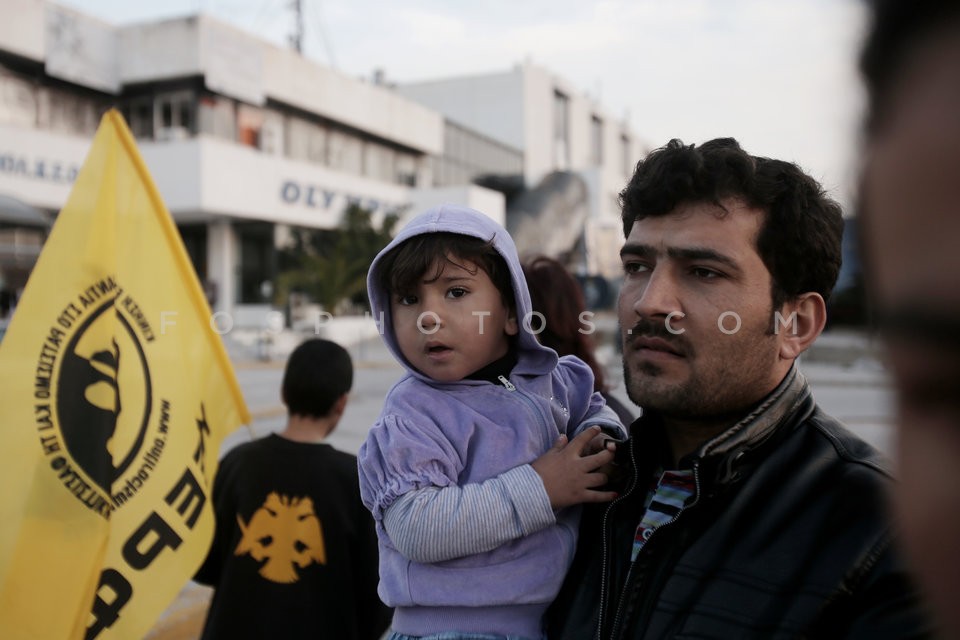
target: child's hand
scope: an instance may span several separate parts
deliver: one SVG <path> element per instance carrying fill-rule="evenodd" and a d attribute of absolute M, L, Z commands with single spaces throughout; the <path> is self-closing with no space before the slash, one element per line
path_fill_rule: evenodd
<path fill-rule="evenodd" d="M 565 435 L 560 436 L 553 447 L 532 463 L 532 467 L 540 476 L 550 500 L 552 508 L 557 509 L 581 503 L 592 502 L 607 502 L 617 497 L 615 492 L 593 490 L 607 483 L 607 476 L 598 470 L 613 461 L 614 451 L 604 448 L 595 453 L 587 453 L 590 443 L 601 434 L 600 426 L 590 426 L 568 443 Z"/>

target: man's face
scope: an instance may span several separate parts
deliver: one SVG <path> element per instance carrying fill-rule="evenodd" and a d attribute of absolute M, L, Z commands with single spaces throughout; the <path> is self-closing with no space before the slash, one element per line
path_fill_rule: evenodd
<path fill-rule="evenodd" d="M 756 239 L 765 214 L 730 198 L 722 203 L 729 213 L 709 203 L 684 204 L 667 215 L 635 221 L 621 254 L 625 276 L 617 307 L 623 332 L 625 378 L 629 397 L 641 407 L 658 411 L 667 419 L 714 423 L 736 420 L 738 414 L 774 389 L 791 365 L 779 358 L 780 335 L 772 333 L 771 277 L 756 250 Z M 780 333 L 792 330 L 789 326 L 779 328 Z"/>
<path fill-rule="evenodd" d="M 954 30 L 953 40 L 943 40 L 926 51 L 904 75 L 887 122 L 870 147 L 864 180 L 864 237 L 874 301 L 887 339 L 888 359 L 898 395 L 898 464 L 897 507 L 908 548 L 922 582 L 951 632 L 960 636 L 960 609 L 955 601 L 960 593 L 960 394 L 960 116 L 960 34 Z"/>
<path fill-rule="evenodd" d="M 391 311 L 396 338 L 401 352 L 410 364 L 423 374 L 435 380 L 445 382 L 457 381 L 507 354 L 509 347 L 508 336 L 518 334 L 518 325 L 515 315 L 504 305 L 499 291 L 486 272 L 477 265 L 453 258 L 464 266 L 447 262 L 432 265 L 414 290 L 391 294 Z M 434 278 L 440 267 L 443 273 Z"/>

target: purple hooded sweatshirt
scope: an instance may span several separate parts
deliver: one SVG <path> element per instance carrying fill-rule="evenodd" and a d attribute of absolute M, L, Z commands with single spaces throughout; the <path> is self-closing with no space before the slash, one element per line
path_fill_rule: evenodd
<path fill-rule="evenodd" d="M 562 433 L 572 437 L 587 425 L 598 424 L 622 437 L 623 427 L 598 393 L 593 393 L 593 374 L 587 365 L 575 357 L 558 358 L 554 351 L 539 344 L 528 323 L 517 334 L 517 364 L 501 384 L 471 379 L 441 384 L 420 373 L 403 357 L 393 332 L 389 293 L 379 288 L 378 268 L 382 257 L 395 246 L 418 234 L 450 232 L 491 240 L 510 268 L 518 320 L 529 316 L 531 302 L 514 243 L 503 228 L 484 214 L 462 206 L 443 205 L 415 217 L 375 259 L 370 268 L 367 281 L 372 310 L 387 346 L 408 372 L 388 393 L 380 416 L 358 453 L 361 497 L 376 519 L 380 557 L 380 597 L 395 610 L 393 630 L 415 636 L 447 632 L 480 633 L 537 638 L 542 637 L 542 616 L 558 591 L 573 556 L 580 508 L 553 511 L 542 482 L 529 464 L 548 450 Z"/>

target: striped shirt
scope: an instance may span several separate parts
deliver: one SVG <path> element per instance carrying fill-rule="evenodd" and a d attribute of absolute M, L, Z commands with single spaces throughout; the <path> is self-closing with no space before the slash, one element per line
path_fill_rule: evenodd
<path fill-rule="evenodd" d="M 655 473 L 647 497 L 644 514 L 637 528 L 632 546 L 631 561 L 635 561 L 640 551 L 655 529 L 673 520 L 682 510 L 695 491 L 694 474 L 693 470 L 668 470 Z"/>

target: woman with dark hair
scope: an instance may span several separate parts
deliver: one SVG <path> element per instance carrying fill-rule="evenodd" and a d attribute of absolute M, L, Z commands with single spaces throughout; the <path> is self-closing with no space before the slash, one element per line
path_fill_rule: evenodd
<path fill-rule="evenodd" d="M 637 415 L 609 393 L 605 380 L 605 374 L 595 355 L 595 346 L 592 336 L 592 326 L 582 290 L 579 284 L 562 263 L 546 256 L 538 256 L 524 262 L 522 266 L 529 289 L 533 310 L 543 316 L 543 327 L 537 336 L 540 343 L 554 350 L 559 356 L 572 355 L 584 361 L 594 373 L 594 390 L 601 393 L 609 406 L 613 409 L 624 424 L 628 426 L 636 419 Z M 533 319 L 532 324 L 534 329 L 541 329 L 540 325 Z"/>

